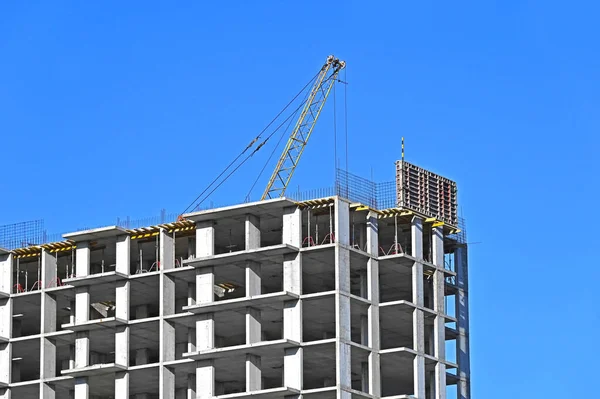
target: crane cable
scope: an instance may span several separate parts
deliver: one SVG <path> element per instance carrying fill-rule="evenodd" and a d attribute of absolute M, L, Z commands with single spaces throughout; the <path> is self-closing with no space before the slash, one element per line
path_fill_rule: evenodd
<path fill-rule="evenodd" d="M 294 97 L 269 123 L 246 147 L 234 160 L 230 162 L 224 170 L 196 197 L 185 209 L 179 216 L 178 219 L 182 219 L 182 215 L 192 208 L 197 201 L 226 173 L 228 169 L 238 161 L 240 157 L 258 141 L 262 135 L 281 115 L 306 89 L 318 76 L 320 72 L 312 78 L 305 85 Z M 230 173 L 225 179 L 231 175 Z M 254 152 L 255 152 L 259 149 L 257 148 Z M 239 167 L 234 170 L 235 172 Z M 211 193 L 215 191 L 213 190 Z"/>
<path fill-rule="evenodd" d="M 248 160 L 265 145 L 268 141 L 287 121 L 291 119 L 304 104 L 303 102 L 295 111 L 291 114 L 262 142 L 257 146 L 251 154 L 250 154 L 239 164 L 215 187 L 207 194 L 204 197 L 196 206 L 198 206 L 201 204 L 215 191 L 234 173 Z"/>
<path fill-rule="evenodd" d="M 292 118 L 288 124 L 285 130 L 283 130 L 281 135 L 277 143 L 274 147 L 270 155 L 264 165 L 259 174 L 253 183 L 246 197 L 246 201 L 250 200 L 251 193 L 262 176 L 265 170 L 281 143 L 285 134 L 289 129 L 295 117 L 300 109 L 306 102 L 310 93 L 307 91 L 302 102 L 292 115 Z"/>

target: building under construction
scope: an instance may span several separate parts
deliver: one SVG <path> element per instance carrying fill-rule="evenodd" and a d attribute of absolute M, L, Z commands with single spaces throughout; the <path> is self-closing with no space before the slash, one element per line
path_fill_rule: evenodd
<path fill-rule="evenodd" d="M 256 399 L 301 398 L 307 399 L 412 398 L 421 399 L 470 398 L 467 251 L 464 229 L 457 215 L 456 183 L 402 160 L 396 163 L 396 180 L 390 185 L 376 186 L 345 173 L 330 193 L 314 196 L 284 195 L 288 184 L 333 83 L 344 64 L 331 56 L 319 73 L 301 115 L 261 201 L 186 213 L 175 222 L 134 229 L 112 226 L 64 234 L 62 241 L 0 250 L 0 399 L 31 398 L 117 399 L 182 398 Z"/>

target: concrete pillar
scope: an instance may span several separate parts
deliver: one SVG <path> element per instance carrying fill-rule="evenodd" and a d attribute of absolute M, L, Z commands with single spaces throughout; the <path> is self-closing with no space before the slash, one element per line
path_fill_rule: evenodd
<path fill-rule="evenodd" d="M 128 235 L 117 236 L 116 249 L 116 266 L 115 268 L 116 272 L 128 275 L 130 274 L 130 262 L 131 254 L 130 256 L 131 246 L 131 237 Z"/>
<path fill-rule="evenodd" d="M 284 353 L 284 386 L 297 389 L 302 389 L 303 381 L 303 349 L 300 347 L 286 349 Z M 283 338 L 298 342 L 302 342 L 302 328 L 303 324 L 302 315 L 302 300 L 284 301 L 283 318 L 284 327 L 283 332 Z M 302 292 L 302 270 L 301 253 L 296 253 L 285 255 L 283 266 L 283 290 L 300 295 Z M 299 217 L 300 213 L 296 211 L 290 214 L 295 217 L 284 217 L 284 231 L 288 230 L 289 236 L 293 236 L 290 245 L 297 245 L 298 249 L 300 246 L 299 242 L 300 232 Z M 287 222 L 293 225 L 286 227 Z M 298 233 L 290 234 L 298 229 Z"/>
<path fill-rule="evenodd" d="M 91 254 L 88 242 L 78 242 L 76 250 L 76 266 L 75 277 L 82 277 L 90 275 L 90 260 Z"/>
<path fill-rule="evenodd" d="M 457 276 L 456 279 L 458 288 L 458 292 L 456 300 L 456 308 L 458 335 L 456 343 L 459 381 L 458 386 L 458 399 L 470 399 L 470 343 L 469 323 L 468 278 L 468 249 L 466 244 L 457 248 L 455 252 L 455 263 Z"/>
<path fill-rule="evenodd" d="M 165 270 L 174 268 L 175 252 L 174 254 L 175 249 L 173 236 L 164 229 L 160 229 L 160 257 L 159 255 L 160 262 L 160 269 Z"/>
<path fill-rule="evenodd" d="M 214 222 L 212 221 L 205 221 L 196 223 L 196 257 L 204 257 L 214 255 L 214 246 L 215 240 L 214 233 L 215 235 Z"/>
<path fill-rule="evenodd" d="M 90 397 L 89 386 L 87 377 L 77 377 L 75 378 L 74 389 L 74 399 L 89 399 Z"/>
<path fill-rule="evenodd" d="M 214 315 L 211 313 L 206 313 L 208 314 L 199 315 L 196 320 L 196 349 L 199 351 L 215 348 L 214 319 Z"/>
<path fill-rule="evenodd" d="M 350 278 L 350 252 L 348 248 L 349 244 L 349 203 L 336 197 L 335 204 L 335 233 L 336 237 L 335 254 L 335 271 L 336 293 L 335 297 L 336 305 L 336 361 L 337 365 L 336 374 L 338 397 L 349 397 L 350 395 L 347 390 L 351 389 L 351 346 L 347 343 L 351 341 L 351 329 Z"/>
<path fill-rule="evenodd" d="M 135 352 L 135 364 L 136 366 L 146 364 L 150 363 L 149 362 L 149 353 L 150 353 L 148 348 L 143 348 L 141 349 L 137 349 Z"/>
<path fill-rule="evenodd" d="M 444 268 L 444 253 L 443 230 L 441 226 L 432 228 L 432 260 L 435 266 L 441 269 L 434 272 L 433 281 L 433 308 L 436 313 L 433 331 L 434 355 L 438 360 L 435 367 L 434 377 L 435 385 L 435 399 L 446 399 L 446 369 L 445 364 L 441 362 L 445 359 L 445 320 L 443 316 L 445 312 L 444 300 L 445 296 L 445 278 L 443 270 Z"/>
<path fill-rule="evenodd" d="M 40 346 L 40 379 L 42 380 L 56 377 L 56 345 L 55 341 L 47 338 L 41 338 Z"/>
<path fill-rule="evenodd" d="M 260 248 L 261 244 L 260 219 L 256 215 L 247 214 L 245 222 L 245 250 Z"/>
<path fill-rule="evenodd" d="M 162 316 L 171 315 L 176 313 L 175 299 L 176 295 L 175 290 L 175 278 L 173 275 L 169 275 L 161 273 L 160 278 L 161 283 L 159 297 L 161 305 L 159 314 Z"/>
<path fill-rule="evenodd" d="M 88 287 L 75 287 L 75 320 L 76 324 L 86 323 L 89 319 L 90 296 Z M 90 361 L 89 344 L 89 334 L 86 330 L 80 332 L 76 332 L 75 343 L 75 368 L 80 368 L 88 366 Z M 78 395 L 83 395 L 77 392 L 84 392 L 84 388 L 78 388 L 76 382 L 75 391 L 75 395 L 76 399 L 79 399 Z M 80 266 L 79 262 L 84 262 L 77 257 L 78 269 L 79 271 Z M 89 249 L 88 251 L 88 271 L 89 269 Z"/>
<path fill-rule="evenodd" d="M 424 354 L 425 350 L 424 335 L 424 314 L 422 310 L 416 309 L 413 312 L 413 349 L 418 352 L 415 356 L 413 367 L 414 375 L 413 379 L 414 385 L 414 395 L 418 398 L 425 398 L 426 391 L 425 376 L 425 363 Z M 411 224 L 412 256 L 418 260 L 414 262 L 412 270 L 412 279 L 413 301 L 417 306 L 424 306 L 423 275 L 423 265 L 421 261 L 423 258 L 423 228 L 422 221 L 419 217 L 414 217 Z"/>
<path fill-rule="evenodd" d="M 195 337 L 195 330 L 192 328 L 188 328 L 187 331 L 187 352 L 195 352 L 196 350 Z"/>
<path fill-rule="evenodd" d="M 41 258 L 41 278 L 42 280 L 40 288 L 48 288 L 57 286 L 57 263 L 56 254 L 49 253 L 46 249 L 42 249 Z"/>
<path fill-rule="evenodd" d="M 122 320 L 127 321 L 129 320 L 130 298 L 130 280 L 121 280 L 116 282 L 115 301 L 115 317 Z"/>
<path fill-rule="evenodd" d="M 302 237 L 302 212 L 300 208 L 296 207 L 287 207 L 289 208 L 284 208 L 283 213 L 282 243 L 290 245 L 299 248 L 301 247 Z"/>
<path fill-rule="evenodd" d="M 376 214 L 370 212 L 367 216 L 366 231 L 366 251 L 369 253 L 370 257 L 367 263 L 367 298 L 371 303 L 368 310 L 368 345 L 372 351 L 369 355 L 368 370 L 368 393 L 376 397 L 381 396 L 380 357 L 379 353 L 380 347 L 379 298 L 380 300 L 379 285 L 379 267 L 377 258 L 379 245 L 378 242 L 378 220 Z"/>
<path fill-rule="evenodd" d="M 114 399 L 129 399 L 129 373 L 125 371 L 126 372 L 119 372 L 115 373 L 115 394 Z"/>
<path fill-rule="evenodd" d="M 56 397 L 55 388 L 53 384 L 46 383 L 42 382 L 41 384 L 40 382 L 40 399 L 55 399 Z"/>
<path fill-rule="evenodd" d="M 196 399 L 196 375 L 194 374 L 189 374 L 188 377 L 188 383 L 186 391 L 186 399 Z"/>
<path fill-rule="evenodd" d="M 187 306 L 192 306 L 196 304 L 195 295 L 195 284 L 193 283 L 188 283 L 188 287 L 187 289 L 188 293 L 187 297 Z"/>
<path fill-rule="evenodd" d="M 215 388 L 215 370 L 213 360 L 204 360 L 196 362 L 196 394 L 198 399 L 211 399 L 216 395 Z"/>
<path fill-rule="evenodd" d="M 159 399 L 175 399 L 175 371 L 172 367 L 161 366 L 159 370 Z"/>
<path fill-rule="evenodd" d="M 57 310 L 56 298 L 54 295 L 43 292 L 41 296 L 41 324 L 40 328 L 42 333 L 48 333 L 56 331 L 56 327 L 57 317 L 56 318 Z"/>
<path fill-rule="evenodd" d="M 7 297 L 8 298 L 0 298 L 0 337 L 7 339 L 12 337 L 12 326 L 13 320 L 12 313 L 12 299 Z"/>
<path fill-rule="evenodd" d="M 250 261 L 246 262 L 245 270 L 246 296 L 249 297 L 259 295 L 261 294 L 261 267 L 260 263 Z"/>
<path fill-rule="evenodd" d="M 12 293 L 13 281 L 12 264 L 13 266 L 13 255 L 9 253 L 5 253 L 4 251 L 0 249 L 0 293 L 4 294 L 8 294 Z"/>
<path fill-rule="evenodd" d="M 253 391 L 260 390 L 261 388 L 262 373 L 261 370 L 261 357 L 256 355 L 248 354 L 246 356 L 246 391 Z"/>
<path fill-rule="evenodd" d="M 0 343 L 0 383 L 9 384 L 11 383 L 12 359 L 12 348 L 10 343 L 6 342 L 7 343 Z"/>
<path fill-rule="evenodd" d="M 212 267 L 207 267 L 203 268 L 196 269 L 196 303 L 201 304 L 210 303 L 214 301 L 214 272 Z"/>
<path fill-rule="evenodd" d="M 129 367 L 129 325 L 120 325 L 115 328 L 115 363 L 122 366 Z"/>
<path fill-rule="evenodd" d="M 11 393 L 10 388 L 0 388 L 0 399 L 11 399 Z"/>

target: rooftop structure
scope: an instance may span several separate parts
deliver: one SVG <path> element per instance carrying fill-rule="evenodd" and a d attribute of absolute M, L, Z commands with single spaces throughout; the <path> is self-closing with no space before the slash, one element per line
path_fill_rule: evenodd
<path fill-rule="evenodd" d="M 307 399 L 348 398 L 470 398 L 469 379 L 467 246 L 460 232 L 453 202 L 437 211 L 418 209 L 410 203 L 379 209 L 374 202 L 356 201 L 358 193 L 353 185 L 337 184 L 335 195 L 301 201 L 282 198 L 188 213 L 182 221 L 135 229 L 115 226 L 63 234 L 64 241 L 0 251 L 0 398 L 248 398 L 281 398 L 300 395 Z"/>

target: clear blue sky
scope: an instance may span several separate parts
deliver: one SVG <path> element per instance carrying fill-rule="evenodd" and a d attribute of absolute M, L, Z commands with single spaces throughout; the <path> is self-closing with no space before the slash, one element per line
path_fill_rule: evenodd
<path fill-rule="evenodd" d="M 348 96 L 349 170 L 381 181 L 394 179 L 394 161 L 400 157 L 400 136 L 406 136 L 408 160 L 458 181 L 460 203 L 468 223 L 470 248 L 473 397 L 479 398 L 591 397 L 597 378 L 600 329 L 597 289 L 599 278 L 596 216 L 600 192 L 597 161 L 600 123 L 600 58 L 597 3 L 539 1 L 436 3 L 381 2 L 231 2 L 227 8 L 219 2 L 156 3 L 152 2 L 33 2 L 4 2 L 0 7 L 0 102 L 1 160 L 4 167 L 0 225 L 43 217 L 50 232 L 68 231 L 83 225 L 112 224 L 117 216 L 143 217 L 157 214 L 161 208 L 179 213 L 279 110 L 318 69 L 330 52 L 347 61 Z M 293 186 L 306 189 L 331 185 L 334 171 L 331 100 L 294 178 Z M 259 156 L 211 199 L 216 203 L 241 202 L 263 163 Z M 344 109 L 338 88 L 337 111 Z"/>

